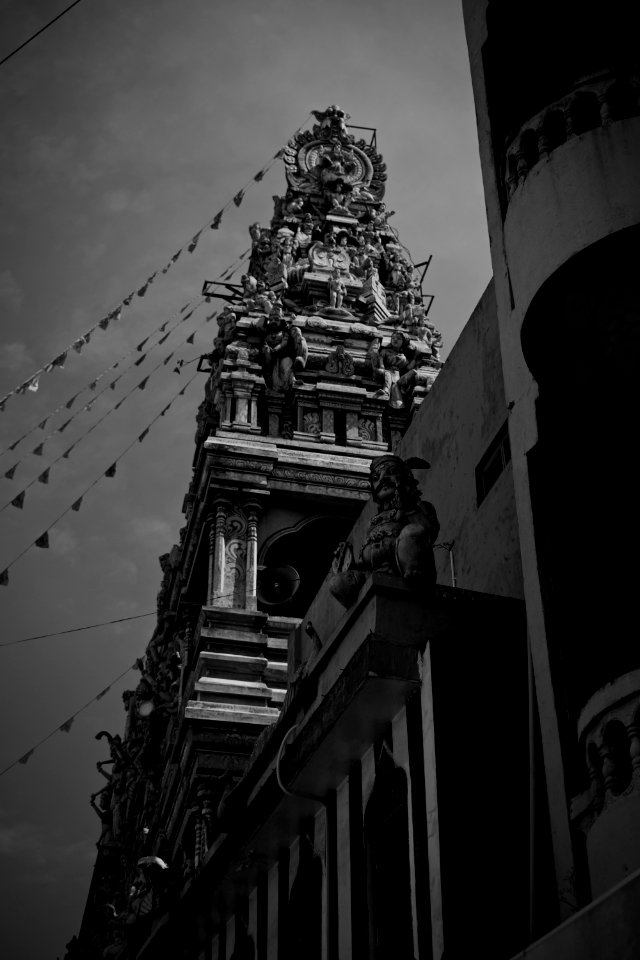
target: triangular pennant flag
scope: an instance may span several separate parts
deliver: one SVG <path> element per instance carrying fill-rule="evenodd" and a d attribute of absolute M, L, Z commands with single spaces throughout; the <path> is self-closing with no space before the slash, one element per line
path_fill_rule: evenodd
<path fill-rule="evenodd" d="M 147 354 L 143 354 L 140 358 L 135 361 L 134 365 L 137 366 L 141 365 L 141 364 L 144 360 L 146 358 Z"/>
<path fill-rule="evenodd" d="M 0 585 L 6 586 L 9 582 L 9 576 L 8 569 L 4 569 L 0 574 Z"/>
<path fill-rule="evenodd" d="M 149 432 L 149 428 L 147 428 L 139 435 L 138 440 L 140 442 L 142 442 L 145 438 Z"/>
<path fill-rule="evenodd" d="M 97 327 L 93 327 L 83 335 L 82 339 L 84 340 L 85 344 L 89 344 L 92 335 L 96 328 Z"/>
<path fill-rule="evenodd" d="M 170 403 L 161 411 L 160 416 L 164 416 L 169 409 L 170 409 L 171 403 Z"/>
<path fill-rule="evenodd" d="M 50 468 L 47 468 L 44 472 L 37 477 L 38 481 L 44 484 L 48 484 L 50 472 Z"/>
<path fill-rule="evenodd" d="M 182 314 L 183 313 L 189 308 L 190 304 L 190 302 L 188 302 L 182 307 L 181 307 L 179 312 Z"/>
<path fill-rule="evenodd" d="M 233 202 L 238 208 L 241 204 L 244 196 L 245 190 L 241 189 L 233 198 Z"/>
<path fill-rule="evenodd" d="M 71 717 L 58 728 L 60 732 L 64 732 L 69 733 L 75 718 Z"/>
<path fill-rule="evenodd" d="M 264 178 L 266 170 L 266 168 L 257 173 L 253 178 L 255 182 L 259 182 Z"/>
<path fill-rule="evenodd" d="M 182 252 L 182 249 L 179 249 L 171 258 L 171 263 L 174 264 L 180 256 Z"/>
<path fill-rule="evenodd" d="M 28 389 L 32 392 L 36 392 L 39 388 L 39 375 L 33 378 L 28 384 Z"/>
<path fill-rule="evenodd" d="M 149 285 L 153 283 L 157 275 L 157 271 L 156 271 L 148 278 L 147 279 L 146 284 Z"/>
<path fill-rule="evenodd" d="M 68 459 L 76 444 L 74 443 L 71 447 L 66 450 L 62 455 L 63 458 Z"/>
<path fill-rule="evenodd" d="M 61 426 L 59 427 L 57 431 L 58 433 L 62 433 L 72 421 L 73 417 L 68 420 Z"/>
<path fill-rule="evenodd" d="M 65 408 L 70 409 L 73 404 L 79 395 L 80 394 L 76 394 L 65 403 Z"/>
<path fill-rule="evenodd" d="M 279 159 L 283 157 L 285 153 L 285 147 L 281 147 L 274 156 L 273 159 L 275 160 Z"/>
<path fill-rule="evenodd" d="M 97 400 L 99 398 L 95 397 L 94 397 L 82 408 L 84 413 L 84 411 L 90 411 L 93 405 Z"/>
<path fill-rule="evenodd" d="M 58 367 L 63 370 L 66 361 L 67 355 L 67 351 L 65 351 L 57 357 L 52 361 L 52 367 Z"/>
<path fill-rule="evenodd" d="M 205 318 L 205 322 L 209 322 L 217 316 L 217 312 L 214 311 L 214 312 Z"/>
<path fill-rule="evenodd" d="M 182 318 L 182 322 L 186 321 L 187 320 L 192 316 L 195 311 L 195 308 L 194 308 Z"/>
<path fill-rule="evenodd" d="M 172 263 L 170 260 L 164 268 L 163 267 L 161 272 L 164 274 L 166 274 L 168 272 L 172 265 Z"/>
<path fill-rule="evenodd" d="M 25 499 L 26 491 L 22 491 L 10 502 L 15 508 L 23 509 Z"/>
<path fill-rule="evenodd" d="M 189 244 L 187 248 L 189 253 L 194 252 L 196 248 L 202 231 L 199 231 L 192 239 Z"/>
<path fill-rule="evenodd" d="M 98 323 L 98 327 L 104 331 L 109 327 L 112 317 L 109 315 L 100 320 Z"/>
<path fill-rule="evenodd" d="M 167 365 L 168 363 L 172 358 L 174 354 L 173 352 L 167 356 L 163 362 L 163 365 Z"/>
<path fill-rule="evenodd" d="M 15 393 L 17 395 L 22 395 L 25 393 L 30 381 L 26 381 L 22 384 L 16 388 Z M 50 364 L 45 367 L 45 371 L 48 372 L 53 368 L 53 364 Z"/>
<path fill-rule="evenodd" d="M 108 686 L 108 687 L 101 691 L 95 698 L 96 702 L 97 701 L 101 699 L 110 691 L 111 687 L 112 686 Z"/>
<path fill-rule="evenodd" d="M 170 335 L 170 332 L 168 332 L 158 341 L 158 345 L 160 345 L 166 341 Z"/>
<path fill-rule="evenodd" d="M 115 476 L 116 472 L 116 468 L 117 464 L 113 463 L 105 472 L 104 476 L 107 477 L 111 478 Z"/>
<path fill-rule="evenodd" d="M 44 429 L 48 421 L 49 417 L 46 417 L 45 419 L 38 424 L 38 428 L 42 430 Z"/>
<path fill-rule="evenodd" d="M 71 508 L 74 512 L 78 512 L 79 511 L 82 504 L 83 498 L 84 497 L 81 497 L 75 501 L 72 505 Z"/>
<path fill-rule="evenodd" d="M 149 339 L 149 337 L 147 337 L 137 345 L 136 350 L 139 352 L 141 352 L 144 346 L 147 342 Z"/>
<path fill-rule="evenodd" d="M 48 549 L 50 545 L 49 540 L 49 535 L 47 530 L 35 541 L 34 545 L 40 548 Z"/>
<path fill-rule="evenodd" d="M 113 409 L 116 410 L 118 410 L 123 403 L 126 398 L 123 398 L 117 403 Z"/>
<path fill-rule="evenodd" d="M 85 339 L 82 337 L 72 343 L 72 348 L 78 353 L 80 353 L 86 342 Z"/>
<path fill-rule="evenodd" d="M 44 442 L 41 442 L 37 447 L 33 449 L 32 454 L 35 455 L 42 456 L 43 452 Z"/>
<path fill-rule="evenodd" d="M 218 230 L 223 216 L 223 210 L 221 210 L 215 217 L 211 224 L 211 229 Z"/>
<path fill-rule="evenodd" d="M 159 332 L 163 333 L 166 329 L 168 325 L 169 321 L 165 321 L 158 329 L 158 333 Z"/>
<path fill-rule="evenodd" d="M 21 764 L 25 765 L 33 754 L 35 749 L 36 748 L 33 748 L 23 755 L 17 762 Z"/>
<path fill-rule="evenodd" d="M 148 282 L 143 285 L 137 291 L 137 295 L 140 297 L 144 297 L 147 291 L 148 286 Z"/>
<path fill-rule="evenodd" d="M 121 320 L 122 304 L 112 311 L 111 315 L 111 319 L 115 322 Z"/>
<path fill-rule="evenodd" d="M 130 305 L 132 301 L 134 296 L 134 292 L 131 292 L 123 301 L 123 306 L 127 306 L 128 307 Z"/>
<path fill-rule="evenodd" d="M 184 395 L 185 392 L 187 388 L 188 384 L 184 386 L 178 395 L 180 396 Z"/>
<path fill-rule="evenodd" d="M 93 380 L 89 385 L 89 389 L 93 391 L 95 391 L 95 390 L 97 386 L 97 380 Z"/>
<path fill-rule="evenodd" d="M 14 450 L 19 444 L 26 435 L 22 435 L 24 436 L 20 438 L 13 443 L 8 447 L 8 450 Z"/>
<path fill-rule="evenodd" d="M 11 393 L 7 395 L 0 401 L 0 412 L 4 412 L 6 401 L 11 397 L 12 393 Z"/>
<path fill-rule="evenodd" d="M 121 377 L 121 375 L 114 380 L 109 384 L 110 390 L 114 390 L 117 383 Z"/>
<path fill-rule="evenodd" d="M 206 296 L 205 298 L 205 302 L 208 306 L 211 302 L 211 298 L 212 299 L 210 296 Z"/>
<path fill-rule="evenodd" d="M 149 377 L 148 375 L 147 377 L 142 380 L 138 385 L 138 389 L 143 390 L 144 390 L 148 381 Z"/>
<path fill-rule="evenodd" d="M 179 359 L 173 371 L 175 373 L 180 374 L 181 370 L 181 368 L 184 364 L 184 361 L 181 359 Z"/>
<path fill-rule="evenodd" d="M 195 332 L 195 330 L 187 339 L 185 342 L 187 344 L 194 344 Z"/>
<path fill-rule="evenodd" d="M 8 479 L 13 479 L 16 470 L 18 465 L 18 462 L 11 467 L 4 473 L 4 477 Z"/>

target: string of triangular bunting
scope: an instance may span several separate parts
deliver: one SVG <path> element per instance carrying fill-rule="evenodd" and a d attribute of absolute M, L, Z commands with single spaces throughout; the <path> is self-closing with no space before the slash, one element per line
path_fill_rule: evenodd
<path fill-rule="evenodd" d="M 141 384 L 137 384 L 130 390 L 100 418 L 73 442 L 71 446 L 49 464 L 46 470 L 24 488 L 25 491 L 38 480 L 45 484 L 48 480 L 48 470 L 56 463 L 63 459 L 68 459 L 72 451 L 113 412 L 119 409 L 126 400 L 135 393 L 135 389 L 144 389 L 149 378 L 160 368 L 167 365 L 177 351 L 186 344 L 192 344 L 196 333 L 207 323 L 216 316 L 215 312 L 206 317 L 201 325 L 197 327 L 182 341 L 174 346 L 171 352 L 153 368 Z M 89 413 L 100 396 L 109 390 L 114 390 L 117 383 L 130 371 L 139 365 L 159 344 L 149 346 L 146 353 L 141 354 L 140 358 L 123 368 L 119 376 L 100 391 L 86 404 L 56 429 L 51 431 L 31 451 L 27 452 L 1 475 L 7 479 L 13 479 L 17 469 L 31 456 L 43 456 L 47 442 L 66 431 L 73 421 L 84 413 Z M 173 332 L 181 324 L 187 322 L 201 304 L 197 304 L 193 310 L 178 319 L 169 332 Z M 0 508 L 0 513 L 6 508 L 6 504 Z"/>
<path fill-rule="evenodd" d="M 201 325 L 197 327 L 180 343 L 175 346 L 140 382 L 135 384 L 112 406 L 81 435 L 74 440 L 70 447 L 50 462 L 42 472 L 28 483 L 17 495 L 0 507 L 0 514 L 11 505 L 23 510 L 25 504 L 26 492 L 37 483 L 49 484 L 51 468 L 64 459 L 68 460 L 72 452 L 100 425 L 113 413 L 119 409 L 130 397 L 136 395 L 136 391 L 145 389 L 150 378 L 159 370 L 167 365 L 182 346 L 194 343 L 195 335 L 212 317 L 207 317 Z M 12 477 L 15 470 L 24 460 L 19 460 L 5 474 L 10 473 Z M 38 456 L 43 454 L 44 440 L 32 453 L 38 452 Z M 59 430 L 53 432 L 50 436 L 61 433 L 71 421 L 67 421 Z M 180 319 L 180 324 L 189 319 L 194 311 L 192 311 Z M 183 361 L 178 361 L 179 366 L 173 371 L 179 373 Z"/>
<path fill-rule="evenodd" d="M 108 468 L 93 480 L 75 501 L 49 524 L 46 530 L 34 541 L 26 546 L 0 573 L 0 585 L 7 586 L 9 582 L 9 570 L 30 549 L 35 546 L 45 549 L 50 548 L 49 533 L 69 511 L 79 511 L 86 495 L 100 482 L 105 478 L 113 478 L 116 474 L 117 463 L 138 443 L 143 442 L 152 426 L 162 417 L 166 414 L 177 399 L 185 394 L 198 375 L 197 371 L 178 392 L 149 423 L 145 429 L 122 451 Z M 22 504 L 24 504 L 24 490 L 16 499 L 22 498 Z M 135 389 L 141 389 L 141 383 Z M 19 505 L 12 501 L 13 506 Z"/>
<path fill-rule="evenodd" d="M 88 391 L 95 392 L 98 384 L 108 374 L 117 369 L 131 356 L 137 352 L 140 343 L 107 367 L 93 379 L 83 386 L 72 396 L 47 414 L 10 444 L 0 451 L 0 456 L 13 451 L 26 439 L 38 429 L 44 430 L 48 422 L 65 409 L 70 410 L 79 397 Z M 166 331 L 169 321 L 165 321 L 148 334 L 146 341 L 157 333 Z M 113 388 L 112 383 L 103 389 Z M 96 394 L 96 399 L 101 394 L 104 390 Z M 45 436 L 44 443 L 49 438 Z"/>
<path fill-rule="evenodd" d="M 25 765 L 30 759 L 37 749 L 59 732 L 69 733 L 73 723 L 77 717 L 92 705 L 100 700 L 109 693 L 114 685 L 131 671 L 139 669 L 138 665 L 138 661 L 133 664 L 111 681 L 107 686 L 78 709 L 72 714 L 61 724 L 55 728 L 22 755 L 0 771 L 1 777 L 18 764 Z"/>
<path fill-rule="evenodd" d="M 95 324 L 84 334 L 71 343 L 53 359 L 0 399 L 0 412 L 4 411 L 7 401 L 14 396 L 24 395 L 28 391 L 37 393 L 41 377 L 55 369 L 63 369 L 70 351 L 80 352 L 89 342 L 96 330 L 106 331 L 112 323 L 121 319 L 123 309 L 129 307 L 135 297 L 144 297 L 149 287 L 159 276 L 166 275 L 185 250 L 190 254 L 195 251 L 202 235 L 208 228 L 218 230 L 225 212 L 232 205 L 239 207 L 247 191 L 253 183 L 259 183 L 277 160 L 283 156 L 285 147 L 281 147 L 276 153 L 220 210 L 212 219 L 207 221 L 195 234 L 172 255 L 163 268 L 156 269 L 140 287 L 128 294 L 118 305 Z M 295 137 L 308 121 L 310 114 L 291 136 Z"/>
<path fill-rule="evenodd" d="M 44 429 L 50 420 L 65 409 L 70 409 L 78 398 L 88 391 L 94 392 L 99 382 L 108 374 L 117 368 L 132 355 L 141 351 L 147 342 L 158 333 L 164 334 L 155 345 L 147 349 L 147 354 L 151 350 L 165 342 L 177 326 L 191 315 L 182 316 L 192 305 L 194 301 L 190 301 L 180 309 L 175 325 L 170 326 L 172 320 L 166 320 L 151 331 L 144 340 L 106 368 L 92 380 L 86 384 L 64 403 L 58 406 L 26 431 L 9 445 L 0 451 L 0 457 L 9 451 L 13 452 L 18 446 L 22 442 L 38 429 Z M 217 279 L 221 280 L 225 277 L 232 276 L 246 259 L 250 252 L 250 248 L 238 257 L 233 263 L 218 274 Z M 94 401 L 109 388 L 113 389 L 119 377 L 94 396 Z M 12 479 L 12 467 L 2 475 L 8 479 Z M 71 417 L 62 428 L 55 432 L 62 432 L 75 417 Z M 215 311 L 205 319 L 210 320 L 217 316 Z M 197 305 L 192 306 L 194 311 L 203 301 L 199 301 Z M 209 298 L 205 298 L 205 302 L 209 302 Z M 47 442 L 47 436 L 42 442 Z M 139 358 L 137 364 L 142 362 Z"/>

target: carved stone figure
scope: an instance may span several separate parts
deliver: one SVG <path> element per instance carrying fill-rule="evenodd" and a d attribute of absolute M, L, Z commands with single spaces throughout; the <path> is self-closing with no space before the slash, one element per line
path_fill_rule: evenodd
<path fill-rule="evenodd" d="M 218 333 L 219 337 L 225 345 L 231 342 L 235 335 L 237 320 L 237 315 L 227 304 L 218 317 Z"/>
<path fill-rule="evenodd" d="M 241 277 L 241 282 L 243 289 L 243 300 L 247 301 L 252 299 L 257 289 L 257 282 L 256 278 L 248 274 L 243 274 Z"/>
<path fill-rule="evenodd" d="M 291 389 L 295 383 L 294 370 L 305 369 L 308 353 L 308 346 L 300 331 L 296 326 L 288 324 L 282 313 L 282 308 L 277 303 L 266 323 L 265 337 L 261 352 L 262 369 L 266 384 L 271 390 L 284 391 Z"/>
<path fill-rule="evenodd" d="M 343 300 L 347 290 L 345 283 L 341 279 L 339 267 L 333 267 L 332 274 L 329 283 L 329 305 L 333 308 L 341 308 L 343 304 Z"/>
<path fill-rule="evenodd" d="M 375 393 L 375 399 L 387 399 L 391 408 L 398 409 L 404 407 L 412 392 L 416 376 L 415 368 L 416 360 L 416 351 L 412 349 L 409 338 L 399 330 L 392 334 L 389 345 L 378 352 L 371 355 L 374 366 L 374 378 L 383 381 L 384 386 Z"/>
<path fill-rule="evenodd" d="M 329 586 L 330 592 L 339 602 L 348 607 L 354 602 L 368 572 L 380 572 L 401 576 L 410 587 L 423 590 L 433 587 L 436 577 L 433 548 L 440 528 L 435 509 L 431 503 L 422 500 L 412 469 L 426 469 L 430 466 L 426 461 L 414 458 L 405 461 L 391 453 L 373 459 L 370 469 L 371 496 L 379 511 L 370 522 L 357 564 L 353 562 L 353 553 L 347 543 L 338 547 L 334 569 L 336 573 Z"/>

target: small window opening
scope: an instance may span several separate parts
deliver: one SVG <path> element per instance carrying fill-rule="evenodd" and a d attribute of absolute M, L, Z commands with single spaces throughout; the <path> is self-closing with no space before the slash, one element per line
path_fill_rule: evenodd
<path fill-rule="evenodd" d="M 498 433 L 487 449 L 476 468 L 477 506 L 481 504 L 511 459 L 511 454 L 508 431 L 508 424 L 506 420 Z"/>

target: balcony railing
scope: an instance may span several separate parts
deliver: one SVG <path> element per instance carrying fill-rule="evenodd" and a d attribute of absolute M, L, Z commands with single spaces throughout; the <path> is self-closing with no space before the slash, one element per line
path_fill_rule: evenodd
<path fill-rule="evenodd" d="M 640 78 L 620 79 L 608 74 L 585 80 L 576 85 L 569 94 L 546 107 L 527 122 L 507 146 L 505 162 L 505 188 L 507 203 L 533 168 L 561 145 L 597 127 L 605 127 L 616 121 L 640 114 Z"/>

